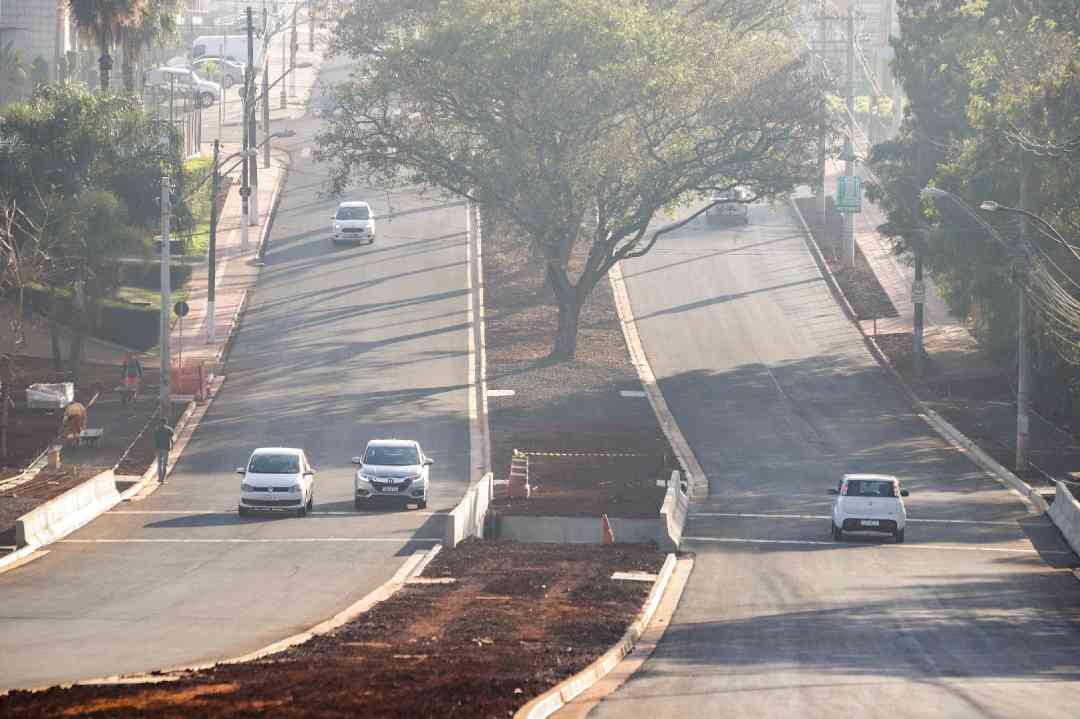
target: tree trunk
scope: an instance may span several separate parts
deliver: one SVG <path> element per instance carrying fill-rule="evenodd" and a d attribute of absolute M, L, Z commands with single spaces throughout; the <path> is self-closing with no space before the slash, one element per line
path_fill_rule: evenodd
<path fill-rule="evenodd" d="M 554 293 L 559 307 L 558 322 L 554 348 L 550 356 L 555 361 L 565 361 L 574 359 L 576 352 L 578 327 L 582 301 L 577 290 L 570 282 L 565 269 L 550 261 L 547 268 L 547 283 Z"/>
<path fill-rule="evenodd" d="M 60 341 L 60 331 L 58 319 L 59 303 L 55 294 L 51 294 L 49 309 L 49 317 L 52 358 L 54 370 L 59 371 L 63 370 L 63 359 Z"/>

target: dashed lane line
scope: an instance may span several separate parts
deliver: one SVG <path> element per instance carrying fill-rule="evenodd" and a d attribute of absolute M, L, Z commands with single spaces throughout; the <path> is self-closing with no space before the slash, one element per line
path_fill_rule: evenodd
<path fill-rule="evenodd" d="M 215 544 L 219 543 L 238 544 L 258 544 L 269 543 L 273 544 L 296 543 L 400 543 L 404 544 L 423 543 L 438 544 L 443 540 L 434 538 L 366 537 L 298 537 L 296 538 L 126 538 L 64 539 L 57 542 L 67 544 Z"/>
<path fill-rule="evenodd" d="M 780 514 L 756 513 L 727 513 L 697 512 L 690 516 L 695 517 L 730 518 L 779 519 L 824 520 L 832 519 L 830 515 Z M 977 520 L 947 519 L 913 518 L 909 516 L 906 521 L 912 523 L 958 524 L 963 525 L 1017 526 L 1017 521 Z"/>
<path fill-rule="evenodd" d="M 807 546 L 852 547 L 864 546 L 869 547 L 883 547 L 887 545 L 871 544 L 863 545 L 849 544 L 833 541 L 771 539 L 754 539 L 723 537 L 684 536 L 683 541 L 690 542 L 749 544 L 765 544 Z M 1072 552 L 1053 550 L 1045 550 L 1041 551 L 1033 549 L 993 547 L 969 547 L 953 545 L 907 543 L 909 544 L 889 545 L 892 549 L 902 550 L 906 549 L 929 550 L 946 550 L 984 552 L 1011 553 L 1042 555 L 1066 555 Z"/>

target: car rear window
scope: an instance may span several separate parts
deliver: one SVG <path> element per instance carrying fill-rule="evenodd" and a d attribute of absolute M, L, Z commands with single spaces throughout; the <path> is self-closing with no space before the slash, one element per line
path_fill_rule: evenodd
<path fill-rule="evenodd" d="M 413 447 L 374 446 L 368 448 L 363 461 L 365 464 L 397 466 L 419 465 L 419 458 L 417 450 Z"/>
<path fill-rule="evenodd" d="M 248 468 L 248 472 L 263 474 L 293 474 L 299 472 L 299 461 L 297 455 L 277 454 L 260 454 L 252 457 Z"/>
<path fill-rule="evenodd" d="M 360 206 L 354 207 L 338 207 L 336 218 L 340 220 L 365 220 L 370 218 L 370 211 L 368 207 Z"/>
<path fill-rule="evenodd" d="M 845 496 L 864 497 L 893 497 L 898 496 L 894 482 L 879 480 L 848 480 L 845 485 L 843 493 Z"/>

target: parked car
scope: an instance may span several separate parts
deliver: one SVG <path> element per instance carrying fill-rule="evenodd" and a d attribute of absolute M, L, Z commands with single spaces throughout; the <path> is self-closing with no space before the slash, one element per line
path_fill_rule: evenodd
<path fill-rule="evenodd" d="M 903 497 L 909 496 L 909 492 L 901 488 L 899 480 L 892 475 L 864 474 L 844 475 L 837 488 L 829 490 L 831 494 L 836 495 L 832 510 L 832 535 L 835 541 L 841 541 L 845 532 L 866 532 L 892 534 L 898 544 L 905 541 L 906 513 Z"/>
<path fill-rule="evenodd" d="M 336 244 L 342 242 L 358 242 L 365 241 L 370 244 L 375 242 L 375 227 L 373 214 L 368 203 L 360 201 L 341 202 L 331 220 L 332 242 Z"/>
<path fill-rule="evenodd" d="M 225 58 L 205 56 L 192 62 L 189 67 L 200 76 L 215 81 L 220 80 L 220 84 L 226 89 L 243 82 L 245 67 L 244 63 Z"/>
<path fill-rule="evenodd" d="M 238 514 L 242 516 L 261 511 L 276 511 L 293 512 L 298 516 L 305 516 L 313 507 L 315 470 L 311 465 L 303 449 L 280 447 L 254 449 L 245 467 L 235 469 L 242 477 Z"/>
<path fill-rule="evenodd" d="M 745 188 L 737 187 L 725 192 L 715 194 L 710 198 L 710 203 L 718 203 L 706 210 L 706 221 L 710 224 L 730 224 L 734 223 L 749 224 L 749 212 L 748 205 L 751 195 Z"/>
<path fill-rule="evenodd" d="M 419 509 L 426 509 L 429 484 L 429 468 L 435 461 L 427 457 L 416 440 L 386 439 L 376 439 L 369 441 L 362 456 L 352 458 L 352 462 L 357 465 L 354 487 L 354 504 L 358 510 L 375 500 L 386 499 L 406 503 L 415 502 Z"/>
<path fill-rule="evenodd" d="M 208 107 L 221 100 L 223 91 L 221 84 L 203 79 L 194 71 L 186 67 L 162 66 L 147 73 L 146 81 L 148 85 L 174 90 L 178 93 L 192 93 L 201 107 Z"/>
<path fill-rule="evenodd" d="M 245 32 L 232 35 L 208 35 L 196 37 L 192 44 L 190 56 L 194 61 L 205 56 L 214 57 L 223 57 L 239 62 L 245 62 L 248 56 L 248 40 Z M 254 43 L 253 48 L 255 62 L 258 64 L 262 43 Z"/>

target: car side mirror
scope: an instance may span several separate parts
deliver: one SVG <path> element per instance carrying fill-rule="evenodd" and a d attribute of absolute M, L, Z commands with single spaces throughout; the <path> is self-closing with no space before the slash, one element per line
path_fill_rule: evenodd
<path fill-rule="evenodd" d="M 840 492 L 837 489 L 833 488 L 828 490 L 829 495 L 836 495 Z"/>
<path fill-rule="evenodd" d="M 242 475 L 246 474 L 246 470 L 242 467 L 238 467 L 235 471 L 237 474 Z"/>
<path fill-rule="evenodd" d="M 426 466 L 430 466 L 436 463 L 435 462 L 434 460 L 430 458 L 426 458 L 424 461 L 424 465 Z"/>
<path fill-rule="evenodd" d="M 352 457 L 351 462 L 351 463 L 355 465 L 359 465 L 363 462 L 361 462 L 361 458 L 357 456 L 358 457 Z"/>
<path fill-rule="evenodd" d="M 901 490 L 900 495 L 902 497 L 908 497 L 909 495 L 909 491 L 907 490 Z"/>

